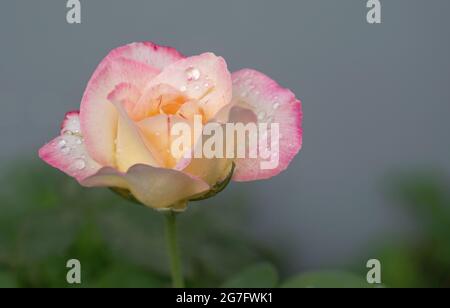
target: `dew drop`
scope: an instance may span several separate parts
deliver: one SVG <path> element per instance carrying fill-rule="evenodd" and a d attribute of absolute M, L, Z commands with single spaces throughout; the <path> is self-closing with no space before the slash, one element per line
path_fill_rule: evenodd
<path fill-rule="evenodd" d="M 191 67 L 186 70 L 186 73 L 188 81 L 196 81 L 200 79 L 201 74 L 199 69 L 192 67 Z"/>
<path fill-rule="evenodd" d="M 60 151 L 64 154 L 68 154 L 70 151 L 71 150 L 70 147 L 65 146 L 61 146 L 63 147 L 60 147 Z"/>
<path fill-rule="evenodd" d="M 66 140 L 63 139 L 58 142 L 58 147 L 61 148 L 65 146 L 67 144 Z"/>
<path fill-rule="evenodd" d="M 81 145 L 83 142 L 81 138 L 77 138 L 75 142 L 77 143 L 75 144 Z"/>
<path fill-rule="evenodd" d="M 276 110 L 280 107 L 280 104 L 277 102 L 276 101 L 273 105 L 273 109 Z"/>
<path fill-rule="evenodd" d="M 187 87 L 186 86 L 182 86 L 180 89 L 181 92 L 185 92 L 187 89 Z"/>
<path fill-rule="evenodd" d="M 82 159 L 77 159 L 74 163 L 74 165 L 75 169 L 79 170 L 83 170 L 86 166 L 86 164 L 84 160 Z"/>
<path fill-rule="evenodd" d="M 70 148 L 68 147 L 67 146 L 67 141 L 63 139 L 58 142 L 58 147 L 60 151 L 64 154 L 66 154 L 70 152 Z"/>

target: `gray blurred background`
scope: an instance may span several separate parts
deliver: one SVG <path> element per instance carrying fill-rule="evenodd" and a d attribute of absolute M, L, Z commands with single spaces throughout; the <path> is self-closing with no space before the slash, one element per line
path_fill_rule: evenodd
<path fill-rule="evenodd" d="M 221 203 L 233 203 L 235 194 L 245 194 L 253 213 L 247 232 L 283 250 L 290 249 L 289 261 L 293 269 L 341 266 L 349 258 L 360 256 L 374 240 L 386 237 L 415 237 L 414 222 L 408 214 L 391 205 L 382 191 L 384 177 L 392 170 L 422 168 L 450 171 L 450 144 L 448 138 L 450 127 L 450 22 L 448 15 L 450 4 L 448 0 L 406 0 L 382 1 L 382 25 L 368 25 L 365 18 L 366 0 L 230 0 L 224 1 L 186 0 L 82 0 L 82 25 L 66 24 L 66 0 L 3 1 L 0 5 L 0 117 L 2 149 L 0 153 L 0 171 L 18 157 L 37 161 L 37 149 L 56 135 L 65 111 L 77 109 L 86 84 L 98 62 L 113 48 L 135 41 L 153 41 L 159 44 L 173 46 L 187 56 L 211 50 L 226 59 L 231 71 L 246 67 L 258 69 L 294 91 L 304 104 L 304 147 L 287 171 L 272 180 L 243 184 L 233 184 L 215 200 Z"/>

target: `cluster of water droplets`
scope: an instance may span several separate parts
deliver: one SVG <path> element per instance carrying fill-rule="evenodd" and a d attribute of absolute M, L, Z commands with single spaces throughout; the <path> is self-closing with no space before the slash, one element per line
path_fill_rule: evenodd
<path fill-rule="evenodd" d="M 85 169 L 86 167 L 86 163 L 84 159 L 83 158 L 79 158 L 74 161 L 74 167 L 75 169 L 80 171 Z"/>
<path fill-rule="evenodd" d="M 186 75 L 188 81 L 198 81 L 200 79 L 201 75 L 201 73 L 199 69 L 194 67 L 190 67 L 185 71 Z"/>
<path fill-rule="evenodd" d="M 279 99 L 278 97 L 274 97 L 273 101 L 271 105 L 271 110 L 261 111 L 258 113 L 257 118 L 258 116 L 258 121 L 263 122 L 272 123 L 274 120 L 275 115 L 280 106 Z"/>
<path fill-rule="evenodd" d="M 250 76 L 245 76 L 233 80 L 234 87 L 240 87 L 240 95 L 243 100 L 250 105 L 256 110 L 260 109 L 262 107 L 256 103 L 260 97 L 260 92 L 257 87 L 252 81 Z M 275 112 L 280 108 L 279 96 L 274 96 L 271 106 L 271 109 L 266 108 L 265 110 L 260 110 L 257 114 L 257 118 L 259 122 L 265 122 L 269 123 L 273 122 Z M 255 104 L 251 99 L 247 100 L 245 99 L 250 97 L 255 99 Z"/>
<path fill-rule="evenodd" d="M 73 130 L 67 129 L 63 131 L 63 137 L 57 142 L 56 146 L 59 151 L 64 155 L 68 155 L 77 151 L 76 146 L 71 145 L 72 141 L 68 141 L 73 138 L 73 142 L 77 145 L 83 145 L 83 139 L 78 129 Z M 87 165 L 86 160 L 84 155 L 82 155 L 75 159 L 73 163 L 73 170 L 80 171 L 85 169 Z"/>
<path fill-rule="evenodd" d="M 252 81 L 252 74 L 244 75 L 240 77 L 233 80 L 234 89 L 238 89 L 243 102 L 245 102 L 254 108 L 255 111 L 261 108 L 261 106 L 256 104 L 257 100 L 256 99 L 254 103 L 247 97 L 259 99 L 257 97 L 260 93 L 256 88 Z M 272 98 L 272 104 L 270 104 L 271 107 L 258 111 L 256 115 L 259 122 L 265 122 L 269 124 L 273 122 L 277 111 L 278 111 L 281 106 L 280 99 L 277 95 Z M 298 145 L 291 138 L 287 138 L 283 143 L 283 147 L 286 147 L 291 149 L 296 147 Z M 279 138 L 282 139 L 284 138 L 283 134 L 279 131 Z M 268 137 L 263 134 L 261 137 L 263 138 Z M 280 141 L 277 143 L 280 144 Z"/>
<path fill-rule="evenodd" d="M 186 84 L 181 86 L 180 89 L 181 92 L 186 92 L 188 89 L 188 87 L 192 87 L 194 90 L 198 91 L 202 89 L 202 86 L 205 90 L 210 88 L 212 84 L 210 78 L 207 76 L 202 76 L 202 75 L 201 71 L 197 68 L 193 66 L 189 67 L 185 70 Z"/>
<path fill-rule="evenodd" d="M 61 139 L 58 143 L 58 148 L 61 153 L 66 155 L 70 153 L 71 149 L 69 145 L 68 147 L 67 141 L 65 139 Z"/>

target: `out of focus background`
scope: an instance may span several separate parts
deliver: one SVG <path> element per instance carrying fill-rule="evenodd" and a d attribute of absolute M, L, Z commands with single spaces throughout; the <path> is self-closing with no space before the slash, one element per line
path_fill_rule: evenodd
<path fill-rule="evenodd" d="M 185 0 L 82 1 L 82 22 L 79 26 L 66 23 L 66 1 L 41 1 L 7 0 L 0 3 L 0 141 L 0 287 L 66 287 L 67 259 L 81 260 L 84 287 L 130 286 L 157 287 L 170 285 L 164 242 L 163 219 L 160 214 L 121 199 L 106 189 L 84 189 L 72 180 L 39 160 L 37 154 L 38 148 L 55 136 L 66 111 L 77 109 L 86 84 L 97 64 L 111 49 L 135 41 L 149 41 L 174 47 L 187 56 L 210 50 L 225 58 L 231 71 L 246 67 L 258 69 L 294 91 L 304 104 L 304 147 L 286 172 L 273 179 L 251 183 L 233 183 L 216 198 L 191 205 L 190 210 L 180 217 L 180 238 L 188 286 L 274 286 L 355 285 L 365 280 L 367 259 L 378 259 L 381 263 L 383 285 L 389 287 L 450 287 L 450 120 L 450 38 L 448 34 L 450 2 L 446 0 L 410 0 L 382 1 L 382 25 L 369 25 L 366 21 L 366 1 L 294 0 L 231 0 L 227 1 Z"/>

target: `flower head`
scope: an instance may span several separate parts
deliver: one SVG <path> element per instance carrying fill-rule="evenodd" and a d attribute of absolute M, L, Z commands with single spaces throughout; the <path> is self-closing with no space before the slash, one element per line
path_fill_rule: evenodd
<path fill-rule="evenodd" d="M 183 210 L 187 201 L 207 197 L 222 189 L 229 180 L 246 181 L 270 178 L 285 169 L 300 149 L 302 141 L 302 117 L 301 104 L 289 90 L 283 88 L 262 73 L 247 69 L 230 74 L 224 59 L 211 53 L 207 53 L 186 58 L 174 49 L 146 42 L 127 45 L 111 51 L 99 65 L 89 81 L 81 102 L 80 110 L 67 113 L 63 122 L 60 135 L 40 149 L 39 155 L 47 163 L 73 177 L 82 185 L 88 187 L 108 187 L 129 192 L 141 203 L 156 209 Z M 200 148 L 207 142 L 202 134 L 190 134 L 181 151 L 174 151 L 173 146 L 177 136 L 173 135 L 174 128 L 182 126 L 194 130 L 198 117 L 202 128 L 214 123 L 222 127 L 230 123 L 277 123 L 279 127 L 279 137 L 274 143 L 273 138 L 268 141 L 279 148 L 276 167 L 270 168 L 260 168 L 261 157 L 239 157 L 235 155 L 208 157 L 193 155 L 195 149 Z M 258 140 L 268 136 L 257 135 Z"/>

